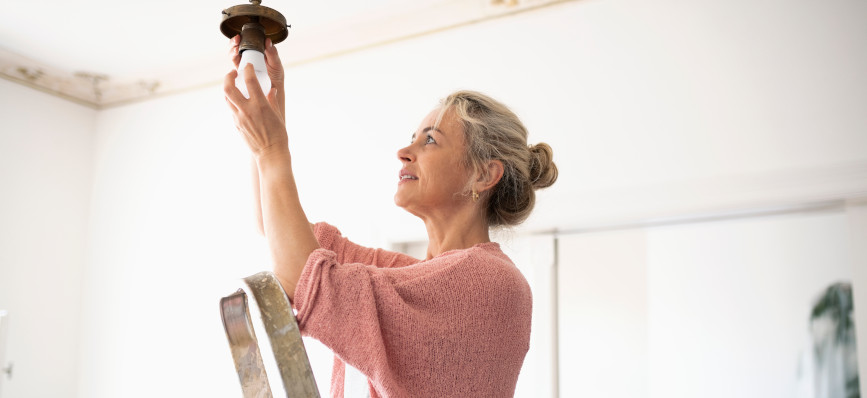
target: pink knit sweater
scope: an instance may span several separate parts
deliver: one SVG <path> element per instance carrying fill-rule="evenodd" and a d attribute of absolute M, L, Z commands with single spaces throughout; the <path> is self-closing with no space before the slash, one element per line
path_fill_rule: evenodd
<path fill-rule="evenodd" d="M 513 397 L 519 372 L 529 345 L 531 314 L 531 293 L 526 280 L 496 243 L 482 243 L 467 249 L 449 251 L 429 260 L 422 261 L 400 253 L 363 247 L 349 241 L 333 226 L 320 222 L 313 228 L 321 247 L 310 254 L 297 286 L 293 302 L 302 334 L 316 338 L 332 349 L 336 356 L 331 390 L 334 397 L 343 397 L 344 362 L 350 364 L 368 377 L 371 397 Z"/>

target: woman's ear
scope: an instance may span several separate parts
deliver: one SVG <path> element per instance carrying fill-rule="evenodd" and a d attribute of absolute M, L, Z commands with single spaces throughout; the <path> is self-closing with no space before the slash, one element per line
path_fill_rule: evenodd
<path fill-rule="evenodd" d="M 499 160 L 489 160 L 480 174 L 473 186 L 476 192 L 480 193 L 492 189 L 500 181 L 504 173 L 504 168 L 503 163 Z"/>

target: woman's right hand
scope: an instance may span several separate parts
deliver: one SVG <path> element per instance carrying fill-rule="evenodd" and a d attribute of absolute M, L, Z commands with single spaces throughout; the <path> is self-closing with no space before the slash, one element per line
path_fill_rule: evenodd
<path fill-rule="evenodd" d="M 260 159 L 264 156 L 279 152 L 279 156 L 288 155 L 288 140 L 285 119 L 285 95 L 283 91 L 283 69 L 276 49 L 268 38 L 265 44 L 265 58 L 267 70 L 271 79 L 271 87 L 260 87 L 251 63 L 246 65 L 242 71 L 237 69 L 241 57 L 237 55 L 240 36 L 235 35 L 230 42 L 230 56 L 236 68 L 228 73 L 224 81 L 224 90 L 225 98 L 233 114 L 235 125 L 248 145 L 254 157 L 261 167 Z M 249 98 L 244 97 L 235 85 L 238 78 L 244 79 L 249 91 Z"/>
<path fill-rule="evenodd" d="M 284 84 L 285 76 L 283 66 L 276 48 L 273 45 L 270 38 L 267 38 L 265 42 L 265 57 L 267 72 L 271 81 L 271 88 L 277 88 L 277 107 L 281 117 L 285 121 L 285 99 Z M 237 35 L 230 39 L 230 48 L 229 55 L 236 71 L 242 58 L 239 51 L 240 35 Z M 243 76 L 242 71 L 238 71 L 239 75 Z M 270 91 L 266 87 L 265 92 Z"/>

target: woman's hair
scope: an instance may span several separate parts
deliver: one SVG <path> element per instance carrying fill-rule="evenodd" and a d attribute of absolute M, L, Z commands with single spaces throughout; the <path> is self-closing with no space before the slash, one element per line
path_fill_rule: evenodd
<path fill-rule="evenodd" d="M 544 143 L 528 146 L 527 139 L 528 133 L 526 128 L 514 113 L 501 103 L 483 94 L 472 91 L 458 91 L 441 100 L 440 120 L 446 111 L 451 110 L 460 121 L 464 130 L 467 147 L 466 161 L 469 169 L 477 173 L 488 173 L 486 165 L 490 160 L 500 160 L 504 166 L 503 175 L 499 182 L 490 190 L 481 194 L 481 199 L 487 201 L 487 221 L 489 226 L 512 226 L 520 224 L 528 217 L 535 204 L 535 190 L 548 187 L 557 180 L 558 170 L 552 159 L 553 153 L 551 147 Z M 468 181 L 466 191 L 468 192 L 473 181 Z"/>

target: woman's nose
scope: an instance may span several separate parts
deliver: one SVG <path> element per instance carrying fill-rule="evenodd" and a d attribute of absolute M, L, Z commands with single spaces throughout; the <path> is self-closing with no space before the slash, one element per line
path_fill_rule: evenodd
<path fill-rule="evenodd" d="M 398 150 L 397 155 L 399 159 L 403 162 L 410 162 L 414 161 L 415 157 L 411 149 L 411 145 L 406 147 L 405 147 Z"/>

